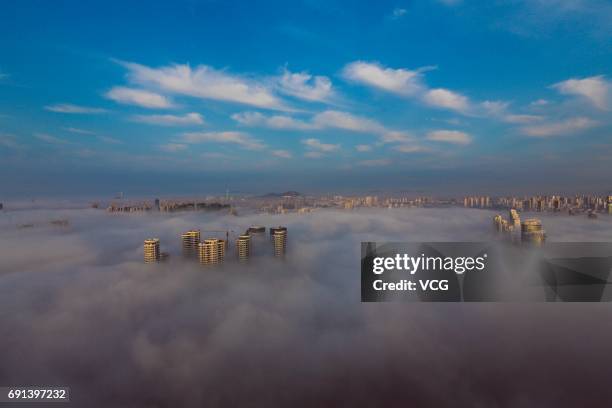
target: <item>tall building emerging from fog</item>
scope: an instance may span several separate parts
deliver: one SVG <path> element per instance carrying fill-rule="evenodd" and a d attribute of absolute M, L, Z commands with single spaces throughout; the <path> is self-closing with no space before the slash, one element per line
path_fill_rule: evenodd
<path fill-rule="evenodd" d="M 521 241 L 524 243 L 531 244 L 536 246 L 540 246 L 544 243 L 546 235 L 543 229 L 541 221 L 538 219 L 532 218 L 534 219 L 527 219 L 521 223 Z"/>
<path fill-rule="evenodd" d="M 198 247 L 199 253 L 199 260 L 201 264 L 206 265 L 212 265 L 220 263 L 219 247 L 223 245 L 218 239 L 205 239 L 204 242 L 199 243 Z"/>
<path fill-rule="evenodd" d="M 198 254 L 198 246 L 200 242 L 200 230 L 192 230 L 186 232 L 181 235 L 183 255 L 186 257 L 196 257 Z"/>
<path fill-rule="evenodd" d="M 218 249 L 219 263 L 221 263 L 224 261 L 225 257 L 225 253 L 228 246 L 228 241 L 222 239 L 218 239 Z"/>
<path fill-rule="evenodd" d="M 152 239 L 146 239 L 144 242 L 144 263 L 150 263 L 159 262 L 161 258 L 160 247 L 160 241 L 156 237 Z"/>
<path fill-rule="evenodd" d="M 250 242 L 251 238 L 249 234 L 245 234 L 239 236 L 236 242 L 236 248 L 239 262 L 244 262 L 248 261 L 250 254 Z"/>
<path fill-rule="evenodd" d="M 252 226 L 247 229 L 246 234 L 250 235 L 250 256 L 254 256 L 263 255 L 268 247 L 268 243 L 266 240 L 266 234 L 265 236 L 266 228 L 263 226 Z"/>
<path fill-rule="evenodd" d="M 518 230 L 521 226 L 521 222 L 520 217 L 516 209 L 512 208 L 509 212 L 510 220 L 514 229 Z"/>
<path fill-rule="evenodd" d="M 278 227 L 270 228 L 273 240 L 274 249 L 274 253 L 275 257 L 283 257 L 286 251 L 287 237 L 287 227 Z"/>

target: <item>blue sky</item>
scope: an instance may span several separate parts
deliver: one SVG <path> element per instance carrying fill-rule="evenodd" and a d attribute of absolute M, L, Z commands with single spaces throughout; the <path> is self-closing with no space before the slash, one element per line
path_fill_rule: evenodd
<path fill-rule="evenodd" d="M 294 189 L 310 192 L 390 191 L 431 192 L 435 194 L 609 191 L 612 153 L 612 4 L 597 0 L 470 1 L 448 0 L 373 2 L 310 1 L 296 2 L 173 1 L 124 4 L 120 2 L 13 2 L 2 5 L 0 26 L 0 196 L 104 195 L 123 190 L 133 195 L 215 193 L 229 188 L 237 193 Z"/>

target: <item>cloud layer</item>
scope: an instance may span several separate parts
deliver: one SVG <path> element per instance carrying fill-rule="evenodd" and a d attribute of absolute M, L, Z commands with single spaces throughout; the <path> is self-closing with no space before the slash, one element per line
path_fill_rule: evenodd
<path fill-rule="evenodd" d="M 480 241 L 489 238 L 491 212 L 474 210 L 407 209 L 348 212 L 322 212 L 300 216 L 247 215 L 238 217 L 194 213 L 188 214 L 112 215 L 94 210 L 19 211 L 0 221 L 0 300 L 0 346 L 4 352 L 0 375 L 5 384 L 54 384 L 72 387 L 72 404 L 91 407 L 214 406 L 387 406 L 406 400 L 417 406 L 493 406 L 503 408 L 522 406 L 589 406 L 610 399 L 607 356 L 610 312 L 607 304 L 360 304 L 359 299 L 359 242 L 365 240 Z M 175 257 L 166 264 L 145 266 L 141 261 L 143 238 L 160 236 L 163 251 L 180 254 L 180 233 L 194 227 L 211 230 L 232 229 L 239 231 L 252 224 L 288 226 L 289 236 L 288 258 L 281 264 L 267 254 L 260 254 L 251 266 L 241 266 L 230 259 L 222 270 L 206 270 Z M 543 218 L 550 237 L 568 241 L 609 237 L 610 220 L 550 217 Z M 49 219 L 70 219 L 69 229 L 48 226 Z M 17 230 L 15 223 L 35 222 L 36 228 Z M 270 249 L 267 236 L 258 247 Z M 595 333 L 586 344 L 582 333 Z"/>

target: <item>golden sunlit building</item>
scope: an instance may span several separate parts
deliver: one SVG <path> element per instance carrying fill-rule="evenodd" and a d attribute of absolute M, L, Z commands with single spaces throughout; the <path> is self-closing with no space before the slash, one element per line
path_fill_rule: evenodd
<path fill-rule="evenodd" d="M 287 229 L 284 227 L 278 227 L 276 228 L 272 228 L 273 232 L 273 237 L 274 253 L 275 257 L 283 257 L 286 251 L 287 237 Z"/>
<path fill-rule="evenodd" d="M 546 235 L 543 229 L 542 225 L 541 220 L 533 218 L 534 219 L 527 219 L 521 223 L 521 241 L 524 243 L 531 244 L 537 246 L 541 246 L 545 241 Z"/>
<path fill-rule="evenodd" d="M 183 255 L 187 257 L 196 257 L 198 254 L 198 246 L 200 242 L 200 230 L 192 230 L 187 232 L 186 232 L 181 235 Z"/>
<path fill-rule="evenodd" d="M 151 239 L 146 239 L 144 242 L 144 263 L 150 263 L 159 262 L 161 258 L 160 247 L 160 240 L 156 238 Z"/>
<path fill-rule="evenodd" d="M 509 212 L 511 223 L 515 229 L 518 229 L 521 225 L 520 217 L 516 209 L 512 208 Z"/>
<path fill-rule="evenodd" d="M 244 262 L 248 261 L 250 254 L 250 241 L 251 237 L 247 234 L 239 236 L 236 242 L 236 248 L 239 262 Z"/>
<path fill-rule="evenodd" d="M 199 260 L 201 264 L 206 265 L 212 265 L 220 263 L 219 248 L 224 245 L 218 241 L 221 241 L 217 239 L 205 239 L 204 242 L 199 243 L 198 248 Z"/>

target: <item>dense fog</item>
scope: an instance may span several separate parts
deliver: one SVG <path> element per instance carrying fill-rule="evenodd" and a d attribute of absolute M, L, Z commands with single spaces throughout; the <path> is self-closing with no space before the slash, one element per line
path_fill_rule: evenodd
<path fill-rule="evenodd" d="M 254 215 L 234 216 L 217 213 L 188 213 L 112 214 L 93 209 L 0 211 L 0 385 L 54 385 L 71 387 L 73 406 L 94 407 L 246 406 L 251 407 L 290 406 L 411 406 L 530 407 L 597 406 L 596 401 L 610 400 L 612 313 L 609 303 L 475 303 L 360 303 L 360 241 L 486 241 L 492 239 L 492 211 L 465 209 L 377 209 L 340 212 L 328 210 L 302 215 Z M 285 260 L 274 259 L 268 238 L 253 243 L 258 254 L 247 266 L 236 262 L 233 244 L 222 268 L 205 268 L 181 257 L 180 233 L 192 228 L 202 229 L 202 237 L 224 235 L 205 230 L 231 230 L 239 234 L 252 224 L 288 227 L 288 252 Z M 541 215 L 550 241 L 612 241 L 612 217 L 600 217 Z M 166 263 L 145 265 L 142 260 L 142 241 L 149 237 L 160 237 L 162 251 L 172 255 Z M 53 225 L 50 221 L 68 219 L 69 226 Z"/>

